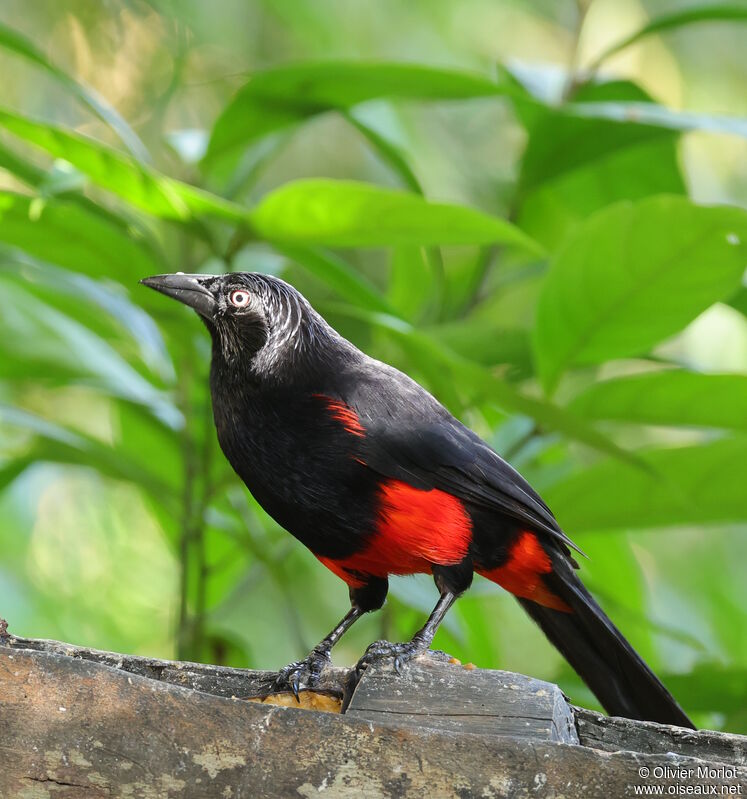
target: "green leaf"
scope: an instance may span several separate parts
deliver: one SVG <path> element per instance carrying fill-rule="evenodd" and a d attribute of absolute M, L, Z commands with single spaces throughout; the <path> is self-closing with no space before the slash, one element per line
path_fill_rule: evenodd
<path fill-rule="evenodd" d="M 392 310 L 384 296 L 364 277 L 356 272 L 350 264 L 329 252 L 309 247 L 276 245 L 277 250 L 328 286 L 342 298 L 356 305 L 390 314 Z"/>
<path fill-rule="evenodd" d="M 36 190 L 41 198 L 63 197 L 65 201 L 79 205 L 91 214 L 101 218 L 118 227 L 130 237 L 134 237 L 154 253 L 160 252 L 160 243 L 156 240 L 153 230 L 134 212 L 122 208 L 114 210 L 97 203 L 80 192 L 81 186 L 75 185 L 78 180 L 84 181 L 84 176 L 62 161 L 58 161 L 48 170 L 43 169 L 20 157 L 0 141 L 0 169 L 5 169 L 21 181 Z M 71 184 L 72 188 L 65 187 L 65 172 Z"/>
<path fill-rule="evenodd" d="M 127 283 L 144 276 L 162 271 L 163 264 L 147 249 L 117 226 L 77 203 L 62 199 L 36 200 L 23 195 L 0 191 L 0 242 L 18 248 L 35 257 L 95 277 L 108 276 Z"/>
<path fill-rule="evenodd" d="M 518 246 L 538 257 L 544 252 L 538 245 L 509 222 L 467 207 L 430 202 L 417 195 L 352 181 L 314 180 L 301 180 L 286 184 L 267 195 L 249 214 L 253 228 L 262 238 L 287 244 L 319 245 L 345 247 L 376 247 L 406 245 L 470 244 L 500 243 Z"/>
<path fill-rule="evenodd" d="M 25 456 L 21 458 L 14 458 L 0 468 L 0 494 L 29 468 L 35 464 L 36 460 L 34 457 Z"/>
<path fill-rule="evenodd" d="M 569 404 L 569 410 L 586 419 L 599 419 L 660 425 L 681 425 L 733 429 L 747 432 L 747 376 L 734 374 L 706 374 L 677 370 L 668 370 L 618 378 L 594 384 Z"/>
<path fill-rule="evenodd" d="M 390 302 L 400 316 L 412 321 L 421 317 L 433 301 L 438 292 L 436 282 L 439 278 L 430 267 L 423 248 L 412 246 L 402 246 L 394 249 L 391 256 L 388 296 Z"/>
<path fill-rule="evenodd" d="M 372 148 L 400 179 L 404 187 L 415 194 L 424 195 L 423 189 L 405 156 L 398 147 L 369 125 L 358 119 L 351 113 L 346 112 L 344 116 L 364 137 L 369 143 Z M 435 279 L 435 284 L 432 288 L 428 279 L 421 284 L 417 276 L 412 276 L 410 282 L 411 287 L 415 281 L 421 286 L 421 292 L 434 295 L 435 305 L 441 305 L 442 282 L 444 267 L 442 254 L 438 248 L 428 248 L 421 253 L 423 257 L 409 263 L 416 267 L 419 262 L 424 262 L 428 271 Z M 395 252 L 392 265 L 392 271 L 396 273 L 397 263 L 397 256 Z M 400 253 L 402 248 L 397 249 Z"/>
<path fill-rule="evenodd" d="M 705 5 L 692 7 L 676 11 L 670 14 L 655 18 L 638 30 L 611 46 L 595 59 L 590 69 L 595 70 L 606 60 L 615 54 L 648 36 L 703 22 L 726 21 L 747 22 L 747 9 L 743 3 L 713 3 Z"/>
<path fill-rule="evenodd" d="M 16 177 L 22 182 L 30 186 L 38 186 L 43 182 L 45 174 L 44 170 L 40 169 L 36 166 L 28 161 L 18 156 L 0 140 L 0 168 L 5 170 Z"/>
<path fill-rule="evenodd" d="M 116 412 L 116 423 L 119 434 L 114 443 L 116 453 L 124 456 L 126 460 L 139 465 L 156 479 L 170 486 L 175 492 L 183 487 L 184 457 L 184 439 L 187 434 L 183 428 L 176 430 L 162 422 L 141 406 L 124 400 L 116 400 L 112 404 Z M 154 499 L 159 500 L 157 494 Z"/>
<path fill-rule="evenodd" d="M 654 103 L 636 102 L 591 102 L 587 103 L 570 103 L 562 107 L 562 113 L 571 116 L 608 120 L 630 126 L 653 126 L 674 131 L 699 131 L 747 137 L 747 119 L 740 117 L 706 114 L 684 111 L 677 111 Z"/>
<path fill-rule="evenodd" d="M 747 668 L 739 663 L 729 666 L 719 662 L 706 662 L 696 664 L 688 674 L 675 673 L 662 675 L 662 679 L 675 696 L 679 698 L 688 709 L 698 712 L 732 714 L 744 708 L 747 701 Z M 734 623 L 740 623 L 736 618 Z"/>
<path fill-rule="evenodd" d="M 166 176 L 151 168 L 135 162 L 121 152 L 91 138 L 74 132 L 29 119 L 5 109 L 0 109 L 0 125 L 23 140 L 44 150 L 52 156 L 69 162 L 98 185 L 114 193 L 133 205 L 155 216 L 187 223 L 203 216 L 210 216 L 237 223 L 246 222 L 246 209 L 222 198 Z"/>
<path fill-rule="evenodd" d="M 254 75 L 227 106 L 216 121 L 203 163 L 210 171 L 224 173 L 230 170 L 244 149 L 264 136 L 300 122 L 309 117 L 332 109 L 345 110 L 363 102 L 379 98 L 402 99 L 450 100 L 501 95 L 513 90 L 508 83 L 498 83 L 483 75 L 411 64 L 329 61 L 280 67 Z"/>
<path fill-rule="evenodd" d="M 345 118 L 368 142 L 372 148 L 400 179 L 405 188 L 417 194 L 424 194 L 422 187 L 412 169 L 400 149 L 372 127 L 350 113 L 345 113 Z"/>
<path fill-rule="evenodd" d="M 653 126 L 623 124 L 607 120 L 569 116 L 563 109 L 549 109 L 529 127 L 529 139 L 522 163 L 519 181 L 519 210 L 517 218 L 521 228 L 551 249 L 555 249 L 570 229 L 598 209 L 620 200 L 636 200 L 659 193 L 685 194 L 685 186 L 679 168 L 677 152 L 677 132 Z M 635 84 L 625 81 L 582 86 L 576 98 L 584 101 L 618 100 L 651 101 L 647 94 Z"/>
<path fill-rule="evenodd" d="M 543 116 L 536 118 L 529 130 L 530 136 L 522 162 L 518 191 L 523 194 L 535 189 L 543 183 L 556 179 L 565 173 L 600 161 L 618 150 L 636 146 L 662 137 L 671 142 L 673 133 L 658 127 L 641 124 L 623 125 L 603 119 L 583 119 L 568 113 L 566 105 L 556 109 L 548 109 Z M 642 89 L 630 81 L 613 81 L 607 83 L 586 85 L 579 88 L 575 98 L 579 104 L 594 106 L 603 103 L 636 101 L 644 105 L 653 104 L 649 95 Z"/>
<path fill-rule="evenodd" d="M 649 664 L 655 668 L 657 674 L 688 714 L 704 714 L 702 724 L 712 726 L 718 723 L 718 728 L 739 734 L 747 732 L 743 710 L 747 701 L 747 669 L 737 661 L 735 665 L 728 665 L 714 660 L 697 663 L 684 673 L 666 671 L 670 664 L 664 659 L 660 667 L 654 661 Z M 585 684 L 567 664 L 563 663 L 555 678 L 574 703 L 587 707 L 601 708 Z M 726 718 L 726 724 L 722 727 L 723 719 L 714 719 L 713 713 Z M 734 625 L 741 622 L 741 618 L 734 618 Z M 633 641 L 632 635 L 625 631 L 626 635 Z"/>
<path fill-rule="evenodd" d="M 34 462 L 47 461 L 93 467 L 105 475 L 137 484 L 146 488 L 163 501 L 173 502 L 178 498 L 177 487 L 164 482 L 149 472 L 142 463 L 131 461 L 120 452 L 104 445 L 94 439 L 69 430 L 22 409 L 0 404 L 0 423 L 28 431 L 34 438 L 31 448 Z M 28 464 L 31 459 L 27 453 L 20 460 L 20 464 Z M 10 468 L 10 473 L 17 471 Z"/>
<path fill-rule="evenodd" d="M 677 332 L 712 304 L 735 291 L 740 282 L 747 258 L 747 213 L 732 207 L 700 207 L 681 197 L 657 196 L 635 203 L 621 203 L 599 211 L 572 232 L 550 266 L 539 298 L 533 341 L 538 370 L 548 391 L 554 387 L 562 373 L 572 364 L 590 364 L 646 352 L 654 345 Z"/>
<path fill-rule="evenodd" d="M 625 100 L 599 97 L 589 102 L 561 102 L 564 98 L 558 88 L 558 74 L 556 69 L 537 69 L 533 66 L 522 70 L 513 65 L 511 73 L 503 67 L 503 76 L 514 85 L 512 98 L 519 121 L 529 130 L 546 115 L 549 105 L 558 116 L 608 120 L 630 127 L 645 126 L 676 131 L 702 131 L 747 137 L 747 120 L 743 117 L 707 114 L 672 109 L 634 97 Z M 595 84 L 583 84 L 577 94 L 582 99 L 598 87 L 621 85 L 625 81 L 614 81 L 609 83 Z M 589 147 L 593 153 L 598 145 L 592 141 L 584 141 L 582 149 Z M 573 157 L 583 160 L 583 153 L 574 153 Z M 566 82 L 572 77 L 567 74 Z"/>
<path fill-rule="evenodd" d="M 606 612 L 628 633 L 635 629 L 635 648 L 646 661 L 653 655 L 651 634 L 653 626 L 648 616 L 645 589 L 645 581 L 636 551 L 631 545 L 629 534 L 605 531 L 596 534 L 586 533 L 580 543 L 590 559 L 583 563 L 582 579 L 585 585 L 601 603 Z"/>
<path fill-rule="evenodd" d="M 113 107 L 93 89 L 75 80 L 52 62 L 29 40 L 16 31 L 0 23 L 0 46 L 40 67 L 53 77 L 78 98 L 116 133 L 129 150 L 138 160 L 149 161 L 149 155 L 143 143 L 132 129 Z"/>
<path fill-rule="evenodd" d="M 12 280 L 41 301 L 65 315 L 84 322 L 88 331 L 104 339 L 136 368 L 143 364 L 147 370 L 146 377 L 157 376 L 159 384 L 173 385 L 175 370 L 159 327 L 143 309 L 132 302 L 120 284 L 110 279 L 92 280 L 80 271 L 71 271 L 20 256 L 11 258 L 3 267 L 1 281 Z M 36 368 L 29 369 L 29 364 L 24 358 L 19 365 L 26 366 L 17 373 L 31 380 L 36 379 Z M 68 380 L 81 374 L 80 366 L 75 364 L 76 370 L 63 372 Z M 43 370 L 45 384 L 53 376 L 48 360 Z"/>
<path fill-rule="evenodd" d="M 728 301 L 729 305 L 747 317 L 747 287 L 742 286 Z"/>
<path fill-rule="evenodd" d="M 471 318 L 423 328 L 425 333 L 460 355 L 485 366 L 493 366 L 507 364 L 513 367 L 512 379 L 530 377 L 532 372 L 531 342 L 526 330 L 502 327 L 493 320 L 478 318 Z"/>
<path fill-rule="evenodd" d="M 131 366 L 109 343 L 79 322 L 52 307 L 8 280 L 2 280 L 3 324 L 9 333 L 0 338 L 0 356 L 6 361 L 25 364 L 27 377 L 31 371 L 39 378 L 47 374 L 46 364 L 50 364 L 50 375 L 67 373 L 78 377 L 76 382 L 92 386 L 109 394 L 144 406 L 155 416 L 174 429 L 183 426 L 183 418 L 166 393 L 155 388 L 153 384 Z"/>
<path fill-rule="evenodd" d="M 652 450 L 639 454 L 661 477 L 653 476 L 640 469 L 633 469 L 618 461 L 607 461 L 581 472 L 546 490 L 543 496 L 565 530 L 572 534 L 579 532 L 626 528 L 652 528 L 676 525 L 747 521 L 747 493 L 744 489 L 744 465 L 747 461 L 747 437 L 738 437 L 687 447 Z"/>

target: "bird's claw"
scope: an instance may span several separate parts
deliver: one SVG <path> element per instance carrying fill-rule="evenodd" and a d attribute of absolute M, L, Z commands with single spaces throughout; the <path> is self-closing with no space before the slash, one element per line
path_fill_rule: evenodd
<path fill-rule="evenodd" d="M 376 641 L 369 646 L 356 665 L 356 674 L 361 675 L 370 665 L 390 661 L 397 674 L 401 674 L 405 665 L 411 660 L 423 652 L 425 648 L 417 640 L 404 643 L 394 643 L 386 641 Z"/>
<path fill-rule="evenodd" d="M 328 652 L 315 649 L 303 660 L 291 663 L 279 670 L 267 694 L 286 692 L 290 690 L 300 704 L 300 691 L 313 689 L 318 683 L 324 669 L 330 662 L 330 656 Z"/>

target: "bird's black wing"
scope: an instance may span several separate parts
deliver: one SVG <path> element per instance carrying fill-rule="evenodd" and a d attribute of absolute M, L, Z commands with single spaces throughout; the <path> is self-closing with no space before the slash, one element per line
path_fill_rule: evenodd
<path fill-rule="evenodd" d="M 367 466 L 384 476 L 401 480 L 423 489 L 437 488 L 473 505 L 497 512 L 512 518 L 534 530 L 542 531 L 566 545 L 580 551 L 564 533 L 549 508 L 521 475 L 475 434 L 444 410 L 433 418 L 407 414 L 401 419 L 394 416 L 368 420 L 364 448 Z"/>

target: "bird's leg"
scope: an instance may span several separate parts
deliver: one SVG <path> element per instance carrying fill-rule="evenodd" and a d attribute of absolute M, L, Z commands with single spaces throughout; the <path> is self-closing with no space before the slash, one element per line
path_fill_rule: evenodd
<path fill-rule="evenodd" d="M 396 671 L 400 672 L 402 666 L 410 660 L 426 651 L 429 647 L 440 624 L 458 596 L 449 590 L 443 590 L 435 607 L 425 624 L 413 637 L 408 643 L 394 643 L 386 641 L 377 641 L 371 644 L 358 662 L 355 670 L 360 673 L 373 663 L 385 660 L 393 659 L 393 665 Z"/>
<path fill-rule="evenodd" d="M 351 609 L 334 629 L 310 652 L 306 659 L 292 663 L 280 670 L 269 692 L 291 690 L 297 698 L 299 690 L 314 688 L 325 666 L 330 663 L 330 652 L 332 648 L 347 630 L 365 613 L 379 609 L 383 606 L 388 590 L 388 582 L 386 578 L 369 576 L 360 579 L 356 576 L 355 584 L 349 586 Z"/>
<path fill-rule="evenodd" d="M 300 690 L 313 688 L 317 683 L 325 666 L 330 663 L 330 651 L 340 637 L 366 612 L 354 604 L 346 615 L 331 632 L 314 647 L 305 659 L 290 664 L 281 669 L 271 687 L 269 693 L 291 690 L 298 700 Z"/>

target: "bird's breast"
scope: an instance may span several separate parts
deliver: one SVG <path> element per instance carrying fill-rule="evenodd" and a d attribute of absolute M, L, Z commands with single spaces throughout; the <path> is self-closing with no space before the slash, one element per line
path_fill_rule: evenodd
<path fill-rule="evenodd" d="M 352 411 L 342 403 L 332 404 L 325 399 L 309 395 L 302 397 L 276 397 L 269 401 L 230 406 L 223 398 L 214 399 L 214 415 L 219 443 L 231 465 L 266 512 L 316 554 L 342 557 L 356 550 L 371 532 L 375 514 L 376 480 L 360 459 L 361 435 L 362 429 Z"/>

